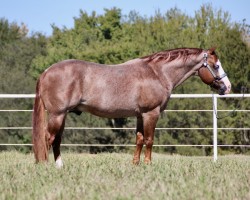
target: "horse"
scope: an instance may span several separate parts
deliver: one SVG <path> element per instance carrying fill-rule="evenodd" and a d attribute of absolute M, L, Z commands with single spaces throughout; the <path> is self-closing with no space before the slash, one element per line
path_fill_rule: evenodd
<path fill-rule="evenodd" d="M 121 64 L 113 65 L 107 65 L 73 59 L 59 62 L 52 65 L 42 73 L 37 82 L 32 121 L 33 130 L 32 135 L 33 149 L 36 163 L 44 162 L 48 161 L 48 152 L 52 146 L 55 162 L 57 167 L 62 167 L 63 164 L 60 152 L 60 146 L 66 118 L 68 112 L 73 112 L 77 114 L 84 112 L 88 112 L 99 117 L 114 118 L 137 117 L 136 130 L 136 146 L 133 158 L 133 164 L 139 164 L 140 160 L 140 155 L 144 144 L 145 145 L 144 160 L 145 163 L 151 163 L 151 155 L 152 151 L 155 127 L 160 114 L 166 107 L 173 89 L 179 85 L 192 75 L 198 75 L 205 84 L 209 85 L 221 95 L 228 94 L 231 89 L 231 84 L 227 76 L 222 67 L 214 48 L 206 50 L 198 48 L 179 48 L 162 51 L 146 56 L 134 59 Z"/>

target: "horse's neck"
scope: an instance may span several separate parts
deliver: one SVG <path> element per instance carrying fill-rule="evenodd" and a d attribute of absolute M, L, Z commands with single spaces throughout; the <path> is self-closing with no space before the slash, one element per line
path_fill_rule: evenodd
<path fill-rule="evenodd" d="M 173 61 L 162 65 L 162 73 L 164 77 L 166 82 L 167 82 L 169 86 L 171 82 L 172 86 L 172 90 L 173 89 L 182 83 L 191 76 L 195 74 L 201 66 L 203 61 L 203 57 L 202 54 L 198 56 L 194 56 L 190 58 L 185 62 L 183 60 L 179 59 Z"/>

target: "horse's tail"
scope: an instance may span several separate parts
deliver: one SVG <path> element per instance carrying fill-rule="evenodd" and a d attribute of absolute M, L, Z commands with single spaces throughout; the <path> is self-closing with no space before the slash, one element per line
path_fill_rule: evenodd
<path fill-rule="evenodd" d="M 33 149 L 35 157 L 37 163 L 43 161 L 47 161 L 48 159 L 48 148 L 46 140 L 45 125 L 46 116 L 45 109 L 43 102 L 40 95 L 40 84 L 41 78 L 37 81 L 36 90 L 36 94 L 33 111 L 32 122 L 33 129 L 32 131 L 32 135 Z"/>

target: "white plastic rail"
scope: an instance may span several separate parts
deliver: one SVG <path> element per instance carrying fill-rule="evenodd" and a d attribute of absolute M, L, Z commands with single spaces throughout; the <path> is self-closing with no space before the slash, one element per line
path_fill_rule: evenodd
<path fill-rule="evenodd" d="M 249 98 L 250 94 L 229 94 L 221 96 L 216 94 L 173 94 L 172 93 L 171 98 L 212 98 L 213 102 L 213 110 L 166 110 L 166 112 L 176 111 L 174 112 L 182 111 L 189 112 L 198 111 L 202 112 L 207 111 L 213 112 L 213 128 L 155 128 L 158 130 L 179 130 L 186 129 L 195 130 L 193 129 L 200 130 L 205 130 L 203 129 L 209 130 L 213 129 L 213 145 L 153 145 L 156 146 L 160 146 L 158 147 L 165 146 L 213 146 L 213 159 L 215 162 L 218 158 L 218 151 L 217 147 L 219 146 L 223 147 L 224 146 L 240 146 L 249 147 L 249 145 L 218 145 L 217 142 L 217 133 L 218 129 L 229 130 L 250 130 L 250 128 L 218 128 L 217 125 L 217 112 L 220 111 L 233 111 L 231 110 L 217 110 L 217 99 L 220 98 Z M 21 98 L 34 98 L 36 94 L 0 94 L 0 99 L 8 98 L 9 99 L 16 98 L 20 99 Z M 134 146 L 136 145 L 126 144 L 71 144 L 62 144 L 62 146 Z M 89 130 L 93 129 L 97 130 L 110 129 L 121 129 L 134 130 L 134 128 L 112 128 L 102 127 L 104 128 L 96 127 L 91 127 L 93 128 L 85 127 L 66 127 L 66 129 L 89 129 Z M 17 129 L 28 130 L 32 129 L 32 127 L 0 127 L 0 130 L 11 129 Z M 0 144 L 2 146 L 32 146 L 32 144 Z M 22 112 L 26 111 L 28 112 L 32 112 L 32 110 L 0 110 L 0 112 Z M 249 110 L 233 110 L 236 112 L 249 112 Z"/>

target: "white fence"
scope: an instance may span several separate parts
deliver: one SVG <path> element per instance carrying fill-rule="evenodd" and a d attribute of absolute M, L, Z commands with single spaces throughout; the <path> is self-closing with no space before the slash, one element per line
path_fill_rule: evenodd
<path fill-rule="evenodd" d="M 213 130 L 213 145 L 169 145 L 165 144 L 159 145 L 153 145 L 161 147 L 180 146 L 184 146 L 205 147 L 213 147 L 214 156 L 213 157 L 214 161 L 216 161 L 218 157 L 218 153 L 217 146 L 223 147 L 227 146 L 232 147 L 239 146 L 250 147 L 250 145 L 217 145 L 217 130 L 250 130 L 250 128 L 225 128 L 227 127 L 221 128 L 217 128 L 217 111 L 224 111 L 228 112 L 232 111 L 237 112 L 249 112 L 250 110 L 217 110 L 217 98 L 249 98 L 250 94 L 230 94 L 221 96 L 216 94 L 172 94 L 170 98 L 211 98 L 213 101 L 212 110 L 165 110 L 168 112 L 195 112 L 199 111 L 209 112 L 213 112 L 213 127 L 209 128 L 156 128 L 156 130 L 184 130 L 182 129 L 189 130 Z M 119 128 L 101 127 L 103 128 L 97 127 L 67 127 L 64 129 L 91 130 L 101 130 L 108 129 L 113 130 L 118 129 L 135 130 L 135 128 Z M 24 98 L 33 98 L 36 96 L 33 94 L 0 94 L 0 99 L 9 98 L 7 99 L 19 98 L 17 99 Z M 136 145 L 122 144 L 62 144 L 62 146 L 83 146 L 87 147 L 92 146 L 120 146 L 118 147 L 127 146 L 134 146 Z M 11 130 L 9 129 L 16 130 L 31 130 L 33 127 L 0 127 L 0 130 Z M 0 110 L 0 112 L 32 112 L 32 110 Z M 0 146 L 32 146 L 32 144 L 0 144 Z"/>

